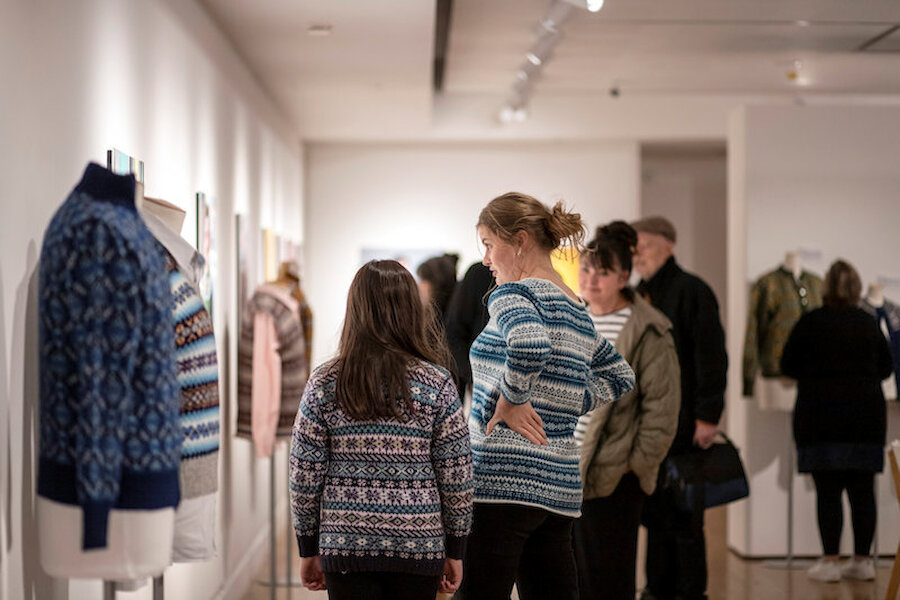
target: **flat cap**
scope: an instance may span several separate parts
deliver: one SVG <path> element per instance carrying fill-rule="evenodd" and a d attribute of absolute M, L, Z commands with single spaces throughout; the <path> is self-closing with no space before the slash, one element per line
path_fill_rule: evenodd
<path fill-rule="evenodd" d="M 667 219 L 661 216 L 649 216 L 631 223 L 632 228 L 636 231 L 659 235 L 674 243 L 676 242 L 676 230 L 672 223 Z"/>

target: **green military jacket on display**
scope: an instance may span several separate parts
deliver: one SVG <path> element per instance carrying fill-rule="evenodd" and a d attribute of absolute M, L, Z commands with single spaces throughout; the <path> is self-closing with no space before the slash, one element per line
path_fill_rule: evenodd
<path fill-rule="evenodd" d="M 672 324 L 663 314 L 638 296 L 632 306 L 632 313 L 616 340 L 615 347 L 635 372 L 635 388 L 615 402 L 602 406 L 594 411 L 586 430 L 581 452 L 580 467 L 584 485 L 584 499 L 610 496 L 616 488 L 622 476 L 629 471 L 634 471 L 645 494 L 652 494 L 656 486 L 658 470 L 669 449 L 676 432 L 681 401 L 680 367 L 672 334 Z"/>
<path fill-rule="evenodd" d="M 803 270 L 798 280 L 786 268 L 781 267 L 760 277 L 751 289 L 743 358 L 743 395 L 750 397 L 754 392 L 754 380 L 759 369 L 764 377 L 781 377 L 780 363 L 784 346 L 794 326 L 802 315 L 822 305 L 823 281 L 817 276 Z"/>

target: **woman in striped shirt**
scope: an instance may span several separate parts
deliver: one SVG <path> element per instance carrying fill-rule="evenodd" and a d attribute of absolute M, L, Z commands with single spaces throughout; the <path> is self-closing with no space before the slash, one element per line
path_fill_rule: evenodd
<path fill-rule="evenodd" d="M 626 394 L 616 403 L 590 412 L 580 419 L 574 436 L 581 447 L 581 471 L 584 483 L 582 514 L 573 528 L 581 598 L 621 600 L 635 598 L 635 565 L 637 536 L 644 499 L 655 490 L 658 469 L 676 432 L 680 402 L 680 371 L 670 323 L 664 315 L 635 294 L 628 286 L 637 234 L 627 223 L 616 221 L 600 228 L 580 260 L 579 283 L 596 330 L 614 345 L 633 368 L 637 383 L 634 390 Z"/>

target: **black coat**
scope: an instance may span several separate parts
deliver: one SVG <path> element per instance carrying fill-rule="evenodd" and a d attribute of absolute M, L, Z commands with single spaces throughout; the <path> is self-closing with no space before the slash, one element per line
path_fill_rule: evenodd
<path fill-rule="evenodd" d="M 641 281 L 637 291 L 647 296 L 652 304 L 667 316 L 672 323 L 675 343 L 681 370 L 681 407 L 677 432 L 669 454 L 679 454 L 692 448 L 696 420 L 717 424 L 724 407 L 724 397 L 728 362 L 723 328 L 720 320 L 718 304 L 713 292 L 703 280 L 681 269 L 671 256 L 649 281 Z"/>
<path fill-rule="evenodd" d="M 464 395 L 466 387 L 472 383 L 472 377 L 469 356 L 470 347 L 486 325 L 489 317 L 486 303 L 488 291 L 494 286 L 494 279 L 489 269 L 481 263 L 474 263 L 469 268 L 463 278 L 457 285 L 450 300 L 445 317 L 445 324 L 447 341 L 456 366 L 456 381 L 460 398 Z"/>
<path fill-rule="evenodd" d="M 798 380 L 798 390 L 793 421 L 794 435 L 798 450 L 799 472 L 805 472 L 834 469 L 858 469 L 876 471 L 882 470 L 886 427 L 886 408 L 880 381 L 890 375 L 892 369 L 890 352 L 886 340 L 873 319 L 860 308 L 827 306 L 811 311 L 800 319 L 789 336 L 781 361 L 783 374 Z"/>

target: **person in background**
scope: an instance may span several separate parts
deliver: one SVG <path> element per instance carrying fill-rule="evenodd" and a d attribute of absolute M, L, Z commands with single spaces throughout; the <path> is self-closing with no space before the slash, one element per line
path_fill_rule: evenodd
<path fill-rule="evenodd" d="M 799 472 L 811 474 L 816 488 L 818 523 L 824 554 L 808 571 L 809 578 L 829 582 L 839 581 L 842 576 L 854 579 L 871 580 L 875 578 L 875 567 L 869 556 L 877 519 L 874 476 L 883 469 L 886 431 L 886 407 L 880 382 L 892 372 L 890 349 L 876 322 L 858 306 L 862 287 L 859 276 L 853 267 L 840 259 L 830 267 L 824 282 L 823 306 L 806 314 L 797 322 L 788 339 L 781 360 L 782 373 L 799 381 L 793 421 Z M 839 561 L 839 546 L 843 521 L 842 493 L 845 489 L 849 498 L 854 539 L 854 558 L 841 568 Z"/>
<path fill-rule="evenodd" d="M 294 526 L 301 555 L 301 575 L 305 586 L 312 590 L 327 589 L 331 600 L 368 598 L 434 600 L 437 591 L 453 593 L 462 579 L 462 560 L 472 519 L 472 465 L 468 431 L 453 378 L 446 367 L 450 359 L 427 308 L 421 303 L 413 276 L 396 261 L 370 261 L 358 271 L 351 285 L 338 356 L 317 368 L 307 384 L 294 424 L 290 461 L 290 486 Z"/>
<path fill-rule="evenodd" d="M 658 470 L 675 435 L 680 403 L 680 373 L 671 324 L 665 316 L 637 295 L 628 285 L 637 238 L 636 232 L 624 221 L 616 221 L 599 228 L 580 259 L 579 286 L 597 332 L 613 344 L 634 370 L 636 387 L 617 401 L 580 417 L 574 438 L 581 446 L 581 471 L 584 482 L 584 499 L 581 516 L 575 523 L 573 535 L 581 598 L 596 600 L 633 600 L 635 596 L 635 573 L 638 531 L 644 501 L 656 488 Z"/>
<path fill-rule="evenodd" d="M 499 285 L 489 297 L 490 321 L 472 345 L 471 356 L 474 385 L 470 424 L 475 474 L 475 503 L 473 528 L 465 560 L 466 575 L 459 593 L 466 600 L 507 600 L 515 582 L 521 599 L 577 600 L 578 590 L 571 535 L 573 520 L 580 515 L 582 488 L 573 433 L 579 416 L 598 405 L 611 402 L 634 387 L 634 373 L 611 344 L 597 335 L 583 302 L 568 288 L 551 264 L 551 254 L 565 239 L 577 249 L 584 234 L 580 215 L 566 211 L 560 201 L 550 210 L 531 196 L 509 192 L 489 202 L 479 216 L 476 230 L 485 247 L 484 263 L 493 273 Z"/>
<path fill-rule="evenodd" d="M 681 374 L 681 403 L 677 430 L 668 456 L 677 456 L 691 451 L 693 446 L 708 448 L 713 444 L 723 409 L 728 359 L 717 301 L 711 289 L 702 279 L 681 269 L 673 256 L 676 239 L 675 227 L 666 219 L 655 215 L 632 223 L 639 236 L 634 266 L 642 278 L 637 290 L 671 321 Z M 697 600 L 706 598 L 707 572 L 703 520 L 705 508 L 699 503 L 690 511 L 679 510 L 672 495 L 659 486 L 645 504 L 643 519 L 648 531 L 646 570 L 647 586 L 641 595 L 644 600 L 668 600 L 672 599 Z"/>
<path fill-rule="evenodd" d="M 433 306 L 436 317 L 441 324 L 445 323 L 447 308 L 457 283 L 456 273 L 459 256 L 455 254 L 445 254 L 441 256 L 429 258 L 419 265 L 416 271 L 420 296 L 423 302 Z"/>
<path fill-rule="evenodd" d="M 458 391 L 461 397 L 465 396 L 466 390 L 471 386 L 472 376 L 469 353 L 472 344 L 488 322 L 487 295 L 495 285 L 493 275 L 488 267 L 479 262 L 470 266 L 454 291 L 445 316 L 446 338 L 456 366 Z"/>

